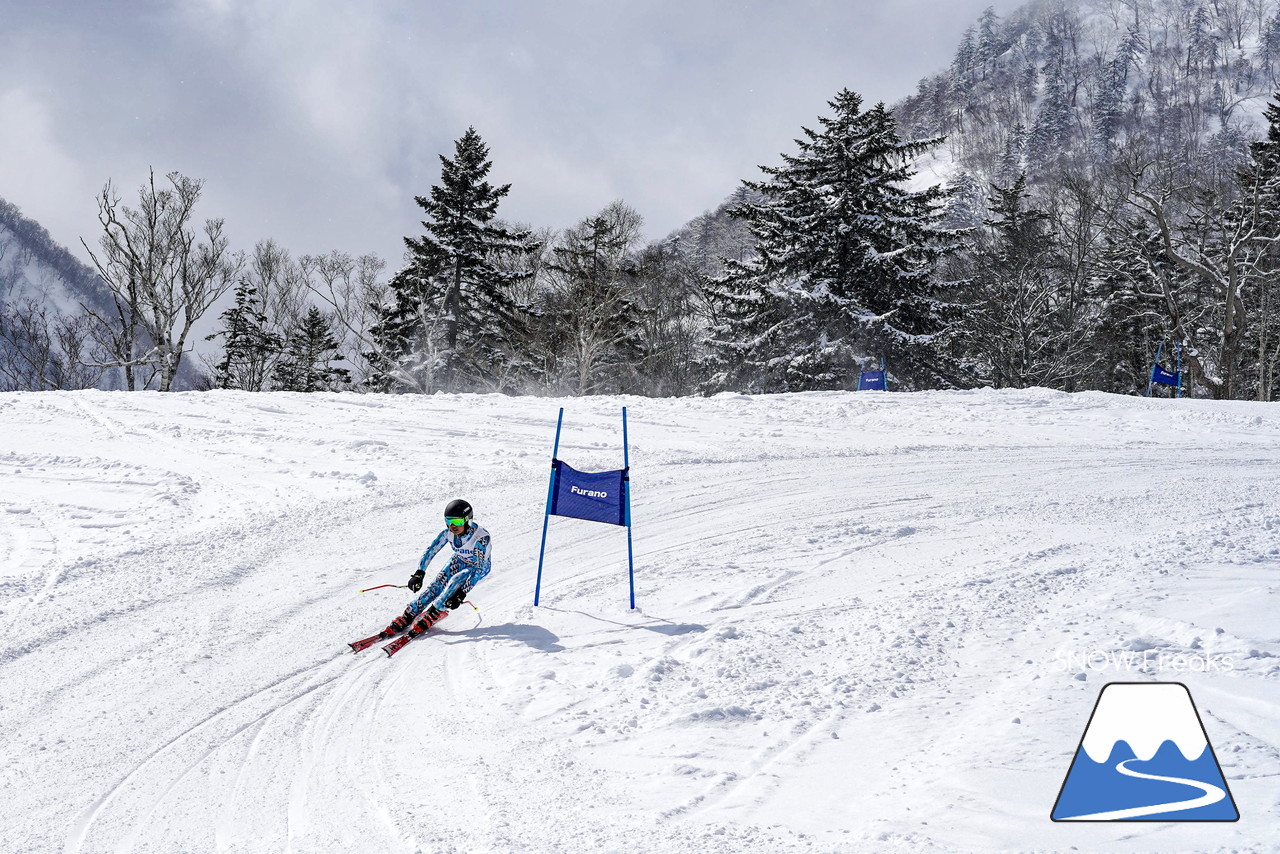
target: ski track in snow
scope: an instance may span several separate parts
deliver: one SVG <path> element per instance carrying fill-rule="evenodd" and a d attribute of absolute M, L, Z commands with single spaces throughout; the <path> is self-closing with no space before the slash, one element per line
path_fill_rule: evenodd
<path fill-rule="evenodd" d="M 0 721 L 8 751 L 0 760 L 0 837 L 13 852 L 441 852 L 1110 851 L 1280 851 L 1272 831 L 1280 814 L 1280 641 L 1272 615 L 1280 605 L 1280 411 L 1263 404 L 1149 400 L 1035 391 L 890 395 L 830 393 L 679 400 L 249 394 L 16 394 L 0 396 Z M 1236 824 L 1054 825 L 1048 815 L 1102 684 L 1159 678 L 1189 685 L 1242 814 Z M 344 643 L 378 630 L 404 607 L 404 590 L 355 591 L 379 583 L 402 584 L 438 528 L 439 507 L 464 494 L 495 537 L 493 574 L 472 594 L 480 615 L 463 608 L 389 661 L 379 647 L 351 656 Z M 626 536 L 619 528 L 552 518 L 540 608 L 531 604 L 556 407 L 567 406 L 560 457 L 586 471 L 621 466 L 619 406 L 630 407 L 638 611 L 626 609 Z M 1072 652 L 1232 660 L 1231 670 L 1140 672 L 1064 665 Z"/>

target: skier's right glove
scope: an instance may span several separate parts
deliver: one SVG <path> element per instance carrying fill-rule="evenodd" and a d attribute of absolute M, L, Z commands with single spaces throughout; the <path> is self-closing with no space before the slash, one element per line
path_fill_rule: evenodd
<path fill-rule="evenodd" d="M 420 569 L 410 577 L 407 587 L 413 592 L 417 592 L 420 591 L 423 585 L 425 576 L 424 570 Z"/>
<path fill-rule="evenodd" d="M 445 603 L 445 609 L 450 610 L 454 610 L 458 608 L 464 603 L 469 592 L 464 586 L 460 586 L 449 598 Z"/>

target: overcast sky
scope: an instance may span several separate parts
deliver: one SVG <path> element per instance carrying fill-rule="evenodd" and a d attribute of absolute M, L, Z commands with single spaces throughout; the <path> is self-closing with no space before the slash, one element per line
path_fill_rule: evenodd
<path fill-rule="evenodd" d="M 620 198 L 644 215 L 648 237 L 660 237 L 720 202 L 761 164 L 772 164 L 843 86 L 890 104 L 914 91 L 917 80 L 946 67 L 963 32 L 989 4 L 1005 15 L 1019 4 L 986 0 L 683 0 L 487 2 L 483 0 L 222 0 L 81 2 L 0 0 L 0 195 L 49 229 L 55 239 L 84 258 L 79 238 L 96 241 L 95 195 L 109 178 L 131 204 L 150 166 L 159 174 L 175 170 L 206 181 L 199 217 L 222 216 L 238 248 L 272 236 L 296 254 L 328 251 L 375 252 L 398 266 L 405 236 L 422 232 L 414 200 L 439 179 L 439 157 L 472 124 L 490 146 L 493 182 L 513 184 L 500 215 L 538 227 L 565 228 Z"/>

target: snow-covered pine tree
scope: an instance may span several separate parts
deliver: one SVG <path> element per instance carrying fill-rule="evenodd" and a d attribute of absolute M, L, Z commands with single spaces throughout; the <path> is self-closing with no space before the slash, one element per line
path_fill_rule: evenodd
<path fill-rule="evenodd" d="M 975 27 L 970 26 L 964 33 L 950 66 L 950 73 L 958 88 L 964 88 L 972 70 L 978 62 Z"/>
<path fill-rule="evenodd" d="M 939 298 L 933 268 L 955 234 L 940 227 L 946 193 L 939 185 L 915 192 L 904 186 L 914 174 L 910 163 L 941 140 L 901 141 L 892 115 L 881 103 L 864 112 L 860 95 L 845 89 L 829 103 L 835 115 L 819 118 L 820 131 L 804 128 L 797 155 L 782 154 L 782 166 L 762 168 L 768 180 L 743 183 L 759 196 L 735 208 L 734 214 L 745 221 L 755 241 L 755 257 L 744 262 L 725 258 L 725 273 L 708 283 L 716 320 L 712 341 L 717 360 L 714 386 L 749 391 L 785 391 L 848 388 L 860 362 L 885 357 L 896 380 L 909 388 L 947 383 L 939 372 L 934 345 L 952 307 Z"/>
<path fill-rule="evenodd" d="M 1129 216 L 1105 237 L 1092 267 L 1092 274 L 1087 282 L 1085 298 L 1095 308 L 1096 317 L 1092 334 L 1093 348 L 1100 356 L 1101 366 L 1094 389 L 1121 394 L 1141 394 L 1146 388 L 1157 344 L 1174 340 L 1164 322 L 1168 312 L 1159 281 L 1178 274 L 1164 254 L 1154 231 L 1143 218 Z"/>
<path fill-rule="evenodd" d="M 983 225 L 986 212 L 986 200 L 979 180 L 968 170 L 958 170 L 947 181 L 948 198 L 945 206 L 944 227 L 960 231 L 967 231 L 976 229 Z"/>
<path fill-rule="evenodd" d="M 424 266 L 420 259 L 413 259 L 410 264 L 395 273 L 387 284 L 386 302 L 370 309 L 375 318 L 363 343 L 370 345 L 362 354 L 368 365 L 364 383 L 372 391 L 430 393 L 441 388 L 443 334 L 443 318 L 440 309 L 440 293 L 439 270 Z"/>
<path fill-rule="evenodd" d="M 1259 256 L 1251 301 L 1256 309 L 1256 320 L 1246 331 L 1246 347 L 1256 358 L 1251 382 L 1255 399 L 1265 401 L 1275 400 L 1280 392 L 1280 92 L 1276 92 L 1262 114 L 1267 123 L 1266 135 L 1249 146 L 1249 161 L 1237 177 L 1245 204 L 1243 210 L 1256 224 L 1263 242 Z"/>
<path fill-rule="evenodd" d="M 1049 214 L 1033 206 L 1024 174 L 1019 176 L 1010 187 L 993 187 L 986 233 L 974 250 L 973 297 L 963 325 L 969 331 L 968 344 L 987 380 L 996 387 L 1064 386 L 1094 361 L 1082 352 L 1089 343 L 1083 327 L 1070 316 L 1069 284 L 1061 272 L 1061 259 L 1049 226 Z"/>
<path fill-rule="evenodd" d="M 1004 52 L 1008 46 L 1000 25 L 1000 20 L 995 12 L 994 7 L 988 6 L 981 14 L 977 27 L 977 34 L 974 52 L 974 60 L 976 65 L 983 66 L 983 77 L 986 77 L 987 70 L 985 66 Z"/>
<path fill-rule="evenodd" d="M 281 338 L 269 329 L 267 317 L 257 288 L 245 280 L 241 280 L 234 293 L 234 305 L 221 314 L 222 330 L 206 337 L 208 341 L 220 337 L 224 339 L 224 356 L 214 367 L 213 388 L 234 389 L 250 391 L 263 391 L 283 345 Z"/>
<path fill-rule="evenodd" d="M 1145 47 L 1140 32 L 1131 25 L 1112 59 L 1097 69 L 1097 91 L 1093 107 L 1093 133 L 1092 142 L 1095 153 L 1101 158 L 1110 158 L 1114 140 L 1124 118 L 1124 104 L 1127 94 L 1130 69 L 1138 59 Z"/>
<path fill-rule="evenodd" d="M 1026 143 L 1027 164 L 1032 171 L 1043 175 L 1052 172 L 1060 162 L 1066 150 L 1072 127 L 1072 114 L 1068 96 L 1064 65 L 1060 44 L 1053 42 L 1053 50 L 1058 51 L 1043 69 L 1044 79 L 1043 95 Z"/>
<path fill-rule="evenodd" d="M 525 320 L 522 309 L 511 297 L 509 288 L 530 273 L 493 264 L 495 255 L 532 252 L 529 233 L 508 230 L 497 218 L 498 202 L 510 192 L 510 185 L 493 186 L 486 179 L 492 165 L 487 147 L 473 127 L 455 142 L 454 158 L 441 156 L 441 182 L 431 188 L 429 197 L 414 197 L 428 217 L 422 223 L 425 235 L 404 238 L 409 251 L 408 264 L 390 280 L 391 302 L 382 308 L 382 319 L 375 332 L 380 351 L 369 356 L 375 370 L 370 386 L 397 391 L 435 391 L 494 390 L 515 373 L 510 362 L 521 359 L 506 343 L 520 339 Z"/>
<path fill-rule="evenodd" d="M 1018 122 L 1005 135 L 1003 151 L 997 163 L 996 173 L 994 177 L 997 183 L 1004 185 L 1010 184 L 1026 171 L 1025 158 L 1027 139 L 1027 132 L 1024 126 Z"/>
<path fill-rule="evenodd" d="M 343 358 L 338 352 L 339 344 L 334 334 L 331 319 L 318 308 L 313 306 L 296 329 L 289 334 L 282 357 L 272 374 L 278 391 L 313 392 L 338 390 L 350 384 L 350 372 L 344 368 L 334 367 L 332 363 Z"/>
<path fill-rule="evenodd" d="M 1276 12 L 1267 18 L 1264 24 L 1258 40 L 1257 56 L 1260 68 L 1270 81 L 1272 85 L 1280 85 L 1280 12 Z"/>

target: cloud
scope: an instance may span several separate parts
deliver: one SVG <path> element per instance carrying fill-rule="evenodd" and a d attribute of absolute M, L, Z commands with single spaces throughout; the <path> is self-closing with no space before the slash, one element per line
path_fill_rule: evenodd
<path fill-rule="evenodd" d="M 78 219 L 67 217 L 64 201 L 86 191 L 92 204 L 91 182 L 87 181 L 76 157 L 61 145 L 50 108 L 31 92 L 21 89 L 11 89 L 0 93 L 0 189 L 0 195 L 21 207 L 25 216 L 61 233 L 64 242 L 68 233 L 77 230 Z"/>
<path fill-rule="evenodd" d="M 418 233 L 420 213 L 412 201 L 439 179 L 439 159 L 470 125 L 491 147 L 494 181 L 514 185 L 500 213 L 535 226 L 567 227 L 620 197 L 644 214 L 650 237 L 659 237 L 720 202 L 761 164 L 772 163 L 845 85 L 874 100 L 895 100 L 914 91 L 916 79 L 945 67 L 961 34 L 990 0 L 839 0 L 673 2 L 653 0 L 606 4 L 584 0 L 430 0 L 375 0 L 358 4 L 333 0 L 192 0 L 172 5 L 137 0 L 84 11 L 79 3 L 21 4 L 0 34 L 0 73 L 26 130 L 4 130 L 9 162 L 0 164 L 0 195 L 25 208 L 67 244 L 95 225 L 93 195 L 107 178 L 132 189 L 153 166 L 159 174 L 175 169 L 207 181 L 202 216 L 224 216 L 232 239 L 244 247 L 270 236 L 297 252 L 374 250 L 397 265 L 404 235 Z"/>

